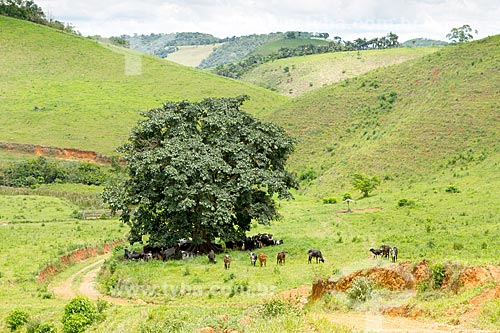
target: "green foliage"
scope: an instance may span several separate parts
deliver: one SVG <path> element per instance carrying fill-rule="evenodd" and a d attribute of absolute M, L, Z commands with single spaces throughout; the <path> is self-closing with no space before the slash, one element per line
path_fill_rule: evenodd
<path fill-rule="evenodd" d="M 281 198 L 292 198 L 289 189 L 298 186 L 291 174 L 284 169 L 286 161 L 296 142 L 277 125 L 260 122 L 239 109 L 246 97 L 234 98 L 214 98 L 195 103 L 184 101 L 179 103 L 167 102 L 159 109 L 154 109 L 144 113 L 145 118 L 133 130 L 128 144 L 122 147 L 129 170 L 129 178 L 124 185 L 109 186 L 104 190 L 104 199 L 114 211 L 122 210 L 121 219 L 131 226 L 131 241 L 142 241 L 142 235 L 150 234 L 150 242 L 164 246 L 176 244 L 180 239 L 191 238 L 196 245 L 213 241 L 218 237 L 225 239 L 239 239 L 250 229 L 252 219 L 267 224 L 278 216 L 273 196 Z M 136 210 L 131 217 L 131 209 Z"/>
<path fill-rule="evenodd" d="M 453 28 L 446 36 L 452 43 L 462 43 L 470 41 L 475 37 L 471 34 L 474 30 L 470 27 L 471 26 L 466 24 L 460 27 Z M 475 30 L 476 35 L 477 34 L 477 30 Z"/>
<path fill-rule="evenodd" d="M 356 189 L 362 192 L 364 198 L 369 196 L 369 192 L 371 192 L 377 188 L 381 181 L 380 180 L 377 176 L 371 176 L 359 174 L 355 174 L 353 177 L 353 181 L 352 183 L 355 189 Z"/>
<path fill-rule="evenodd" d="M 27 323 L 26 328 L 26 333 L 56 333 L 57 329 L 55 325 L 51 323 L 42 323 L 38 320 L 31 320 Z"/>
<path fill-rule="evenodd" d="M 352 196 L 351 193 L 347 192 L 345 192 L 342 196 L 342 201 L 344 201 L 350 199 L 352 200 Z"/>
<path fill-rule="evenodd" d="M 80 34 L 74 28 L 71 24 L 65 24 L 59 21 L 55 20 L 51 18 L 47 19 L 46 16 L 41 7 L 38 6 L 34 1 L 26 0 L 0 0 L 0 15 L 4 15 L 23 20 L 25 20 L 44 25 L 60 30 L 75 34 Z"/>
<path fill-rule="evenodd" d="M 413 200 L 411 200 L 404 198 L 400 199 L 399 198 L 397 205 L 399 207 L 414 207 L 415 205 L 415 201 Z"/>
<path fill-rule="evenodd" d="M 337 203 L 337 199 L 333 197 L 325 197 L 321 199 L 324 204 L 333 204 Z"/>
<path fill-rule="evenodd" d="M 293 306 L 279 298 L 274 298 L 269 301 L 264 303 L 260 309 L 259 313 L 262 317 L 269 318 L 281 316 L 286 315 L 292 313 L 299 313 L 299 310 L 293 307 Z"/>
<path fill-rule="evenodd" d="M 11 331 L 15 331 L 16 330 L 27 323 L 29 319 L 29 314 L 24 310 L 20 309 L 16 309 L 12 311 L 11 311 L 6 318 L 6 322 L 7 326 Z"/>
<path fill-rule="evenodd" d="M 63 327 L 63 331 L 66 333 L 79 333 L 85 331 L 87 327 L 91 325 L 96 320 L 97 316 L 97 308 L 87 297 L 79 296 L 74 298 L 65 306 L 62 319 Z"/>
<path fill-rule="evenodd" d="M 460 193 L 460 192 L 459 188 L 455 185 L 448 185 L 445 190 L 445 192 L 450 193 Z"/>
<path fill-rule="evenodd" d="M 300 182 L 310 183 L 318 177 L 318 173 L 312 168 L 308 168 L 308 169 L 301 171 L 297 177 Z"/>
<path fill-rule="evenodd" d="M 443 264 L 435 264 L 435 265 L 431 267 L 432 282 L 432 286 L 434 289 L 438 289 L 442 286 L 446 273 L 446 272 L 445 268 Z"/>
<path fill-rule="evenodd" d="M 3 181 L 3 185 L 18 187 L 26 187 L 43 184 L 62 183 L 78 183 L 88 185 L 99 185 L 104 182 L 106 175 L 99 166 L 91 163 L 80 163 L 76 162 L 70 163 L 64 163 L 51 161 L 46 158 L 41 156 L 36 159 L 12 163 L 8 165 L 1 170 L 1 178 Z"/>
<path fill-rule="evenodd" d="M 353 280 L 351 285 L 349 289 L 347 290 L 346 294 L 349 299 L 353 302 L 364 302 L 370 298 L 374 287 L 371 279 L 362 276 Z"/>

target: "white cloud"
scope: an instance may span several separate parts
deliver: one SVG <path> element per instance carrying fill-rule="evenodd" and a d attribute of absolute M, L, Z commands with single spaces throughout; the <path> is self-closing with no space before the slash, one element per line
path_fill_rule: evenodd
<path fill-rule="evenodd" d="M 399 35 L 401 41 L 411 38 L 424 37 L 440 39 L 444 40 L 447 33 L 454 27 L 468 24 L 480 32 L 476 38 L 500 33 L 500 6 L 497 0 L 402 0 L 397 2 L 392 0 L 310 0 L 306 1 L 290 0 L 123 0 L 109 0 L 105 2 L 101 0 L 74 1 L 64 0 L 40 0 L 36 2 L 54 18 L 66 22 L 70 22 L 85 35 L 99 34 L 104 36 L 139 33 L 150 33 L 192 31 L 211 33 L 219 37 L 293 30 L 324 32 L 350 39 L 365 37 L 381 36 L 391 31 Z"/>

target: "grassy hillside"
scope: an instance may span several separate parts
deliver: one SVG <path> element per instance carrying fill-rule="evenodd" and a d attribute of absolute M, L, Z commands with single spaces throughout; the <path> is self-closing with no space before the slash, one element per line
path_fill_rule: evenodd
<path fill-rule="evenodd" d="M 281 39 L 269 42 L 261 46 L 254 51 L 253 54 L 258 54 L 266 56 L 274 53 L 278 52 L 279 49 L 284 48 L 288 48 L 292 49 L 300 46 L 307 45 L 327 45 L 330 43 L 326 40 L 320 39 L 313 39 L 291 38 L 284 38 L 286 39 Z"/>
<path fill-rule="evenodd" d="M 495 36 L 472 43 L 447 47 L 424 57 L 386 68 L 381 68 L 363 75 L 312 92 L 294 100 L 269 118 L 280 123 L 302 141 L 290 164 L 299 172 L 312 168 L 317 175 L 312 192 L 321 195 L 349 186 L 350 176 L 356 172 L 364 172 L 401 183 L 435 180 L 450 172 L 458 178 L 468 175 L 469 165 L 484 164 L 489 176 L 498 183 L 498 175 L 491 174 L 497 166 L 500 149 L 498 143 L 500 108 L 500 87 L 498 79 L 500 72 L 500 56 L 497 51 L 500 43 L 500 36 Z"/>
<path fill-rule="evenodd" d="M 109 154 L 128 137 L 129 131 L 138 119 L 138 111 L 159 106 L 164 100 L 198 99 L 209 96 L 235 96 L 247 93 L 251 98 L 244 108 L 255 114 L 263 114 L 270 111 L 272 107 L 284 101 L 283 97 L 252 85 L 223 78 L 130 50 L 106 47 L 93 40 L 62 33 L 46 27 L 0 16 L 0 43 L 2 50 L 0 61 L 0 122 L 2 126 L 0 141 L 37 144 L 97 151 L 104 154 Z"/>
<path fill-rule="evenodd" d="M 174 62 L 187 66 L 193 67 L 197 67 L 203 60 L 209 56 L 209 54 L 213 52 L 214 48 L 218 47 L 223 44 L 219 44 L 207 45 L 199 45 L 183 46 L 179 46 L 177 51 L 168 55 L 167 59 Z"/>
<path fill-rule="evenodd" d="M 243 75 L 241 80 L 255 84 L 287 96 L 298 96 L 323 86 L 362 74 L 376 68 L 396 64 L 434 52 L 438 48 L 421 48 L 405 49 L 393 49 L 344 52 L 322 54 L 282 59 L 264 64 Z"/>

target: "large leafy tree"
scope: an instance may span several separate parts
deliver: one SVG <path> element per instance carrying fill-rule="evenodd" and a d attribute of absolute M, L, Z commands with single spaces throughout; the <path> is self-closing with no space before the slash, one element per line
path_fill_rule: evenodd
<path fill-rule="evenodd" d="M 120 218 L 131 227 L 130 242 L 140 241 L 143 235 L 149 235 L 151 244 L 170 246 L 182 239 L 191 238 L 198 250 L 209 250 L 217 237 L 226 240 L 243 236 L 250 228 L 252 220 L 266 224 L 278 217 L 277 208 L 274 198 L 292 198 L 289 190 L 298 186 L 292 175 L 285 170 L 285 164 L 295 145 L 295 140 L 289 137 L 282 128 L 274 124 L 261 122 L 239 109 L 247 96 L 234 98 L 208 98 L 198 102 L 167 102 L 160 108 L 142 113 L 144 117 L 132 131 L 128 143 L 118 149 L 125 154 L 129 176 L 120 184 L 106 187 L 103 197 L 114 211 L 120 211 Z"/>

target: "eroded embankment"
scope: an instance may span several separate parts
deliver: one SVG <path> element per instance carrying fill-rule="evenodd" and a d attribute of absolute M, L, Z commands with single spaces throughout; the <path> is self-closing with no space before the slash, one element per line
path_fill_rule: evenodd
<path fill-rule="evenodd" d="M 42 269 L 38 274 L 38 281 L 41 283 L 45 282 L 72 264 L 81 262 L 89 258 L 108 253 L 112 251 L 115 246 L 122 241 L 117 240 L 110 243 L 105 243 L 101 246 L 95 247 L 87 247 L 74 250 L 72 252 L 57 259 L 55 263 L 49 265 Z"/>
<path fill-rule="evenodd" d="M 67 160 L 83 161 L 106 165 L 110 165 L 113 161 L 113 157 L 106 156 L 93 151 L 88 151 L 71 148 L 63 148 L 30 144 L 0 142 L 0 149 L 9 152 L 32 154 L 36 156 L 44 156 Z M 123 160 L 117 160 L 122 164 Z"/>

